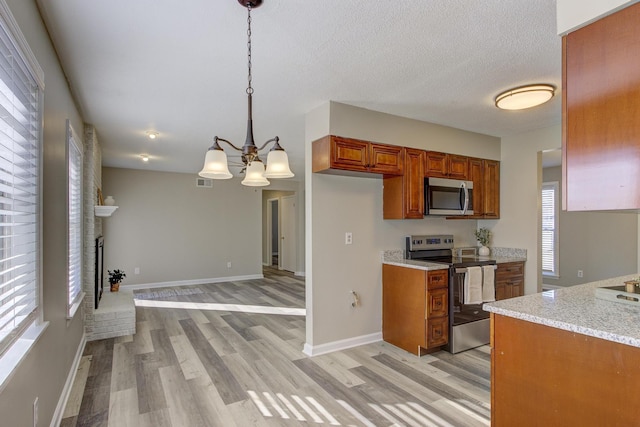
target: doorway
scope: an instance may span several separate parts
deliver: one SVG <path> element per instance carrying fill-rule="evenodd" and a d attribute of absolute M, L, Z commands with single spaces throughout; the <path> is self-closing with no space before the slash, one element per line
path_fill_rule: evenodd
<path fill-rule="evenodd" d="M 297 195 L 295 191 L 279 190 L 263 190 L 263 199 L 262 262 L 263 266 L 296 273 L 297 267 L 298 232 L 297 227 Z"/>
<path fill-rule="evenodd" d="M 268 225 L 267 230 L 267 243 L 268 247 L 267 254 L 267 260 L 266 264 L 276 268 L 280 269 L 280 233 L 279 224 L 280 220 L 279 209 L 279 198 L 267 199 L 267 221 Z"/>
<path fill-rule="evenodd" d="M 293 196 L 285 196 L 281 198 L 280 215 L 281 232 L 280 257 L 280 269 L 295 273 L 296 269 L 297 238 L 296 233 L 296 198 Z"/>

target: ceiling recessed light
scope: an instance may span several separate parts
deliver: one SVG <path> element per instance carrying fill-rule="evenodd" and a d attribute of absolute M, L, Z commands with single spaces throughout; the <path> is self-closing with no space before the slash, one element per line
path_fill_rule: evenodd
<path fill-rule="evenodd" d="M 149 139 L 154 140 L 159 136 L 158 132 L 152 131 L 151 131 L 146 132 L 146 133 Z"/>
<path fill-rule="evenodd" d="M 146 155 L 142 155 L 140 156 L 143 162 L 147 162 L 149 161 L 149 157 Z"/>
<path fill-rule="evenodd" d="M 495 99 L 495 104 L 497 108 L 508 110 L 518 110 L 525 109 L 540 105 L 551 99 L 554 95 L 555 87 L 548 84 L 534 84 L 510 89 L 498 95 Z"/>

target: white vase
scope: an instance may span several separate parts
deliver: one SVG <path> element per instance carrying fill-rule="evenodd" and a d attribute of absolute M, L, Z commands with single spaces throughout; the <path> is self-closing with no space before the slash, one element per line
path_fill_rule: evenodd
<path fill-rule="evenodd" d="M 113 206 L 115 205 L 115 201 L 112 196 L 107 196 L 104 200 L 104 205 L 107 206 Z"/>
<path fill-rule="evenodd" d="M 486 256 L 490 255 L 490 249 L 486 246 L 481 246 L 478 251 L 478 254 L 481 256 Z"/>

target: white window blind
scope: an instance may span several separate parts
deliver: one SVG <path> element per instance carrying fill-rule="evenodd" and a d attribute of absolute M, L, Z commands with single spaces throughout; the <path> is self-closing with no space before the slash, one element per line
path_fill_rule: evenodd
<path fill-rule="evenodd" d="M 82 151 L 78 146 L 79 140 L 67 120 L 67 151 L 68 173 L 68 313 L 68 317 L 72 317 L 75 313 L 83 297 L 82 288 L 82 177 L 83 170 Z"/>
<path fill-rule="evenodd" d="M 542 184 L 542 234 L 541 238 L 542 246 L 542 266 L 543 274 L 549 275 L 558 276 L 558 186 L 558 182 L 550 182 Z"/>
<path fill-rule="evenodd" d="M 0 86 L 0 354 L 6 350 L 39 315 L 40 275 L 40 145 L 40 124 L 41 90 L 28 65 L 4 22 L 0 21 Z"/>

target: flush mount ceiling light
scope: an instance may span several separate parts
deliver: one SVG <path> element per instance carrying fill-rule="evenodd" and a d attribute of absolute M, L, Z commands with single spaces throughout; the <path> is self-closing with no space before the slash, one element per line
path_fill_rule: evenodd
<path fill-rule="evenodd" d="M 245 167 L 246 174 L 242 184 L 248 186 L 265 186 L 270 184 L 266 178 L 288 178 L 294 176 L 289 167 L 288 157 L 285 151 L 279 144 L 279 140 L 277 136 L 267 141 L 259 149 L 255 144 L 253 135 L 252 118 L 252 95 L 254 91 L 251 85 L 252 80 L 251 67 L 251 10 L 261 5 L 263 0 L 237 0 L 240 4 L 248 9 L 248 28 L 247 32 L 248 38 L 248 86 L 246 90 L 248 97 L 248 114 L 246 139 L 244 145 L 239 148 L 226 139 L 215 136 L 213 145 L 207 151 L 203 169 L 199 172 L 199 176 L 212 179 L 228 179 L 233 177 L 228 168 L 227 156 L 219 144 L 220 141 L 226 143 L 235 150 L 242 152 L 241 158 Z M 268 153 L 266 170 L 257 153 L 267 147 L 271 142 L 276 142 Z"/>
<path fill-rule="evenodd" d="M 525 109 L 540 105 L 551 99 L 554 95 L 555 87 L 548 84 L 534 84 L 510 89 L 498 95 L 495 99 L 495 104 L 497 108 L 508 110 L 518 110 Z"/>
<path fill-rule="evenodd" d="M 149 139 L 154 140 L 159 136 L 158 132 L 152 131 L 147 131 L 146 134 L 147 135 Z"/>
<path fill-rule="evenodd" d="M 148 162 L 149 160 L 149 159 L 148 155 L 142 155 L 140 156 L 142 161 L 144 162 Z"/>

